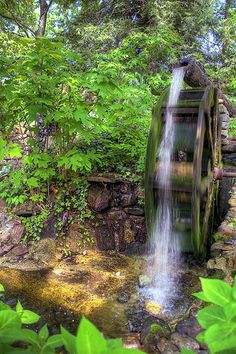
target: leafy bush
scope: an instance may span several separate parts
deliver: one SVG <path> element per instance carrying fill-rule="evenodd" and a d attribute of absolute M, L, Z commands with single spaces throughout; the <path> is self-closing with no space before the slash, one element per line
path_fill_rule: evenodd
<path fill-rule="evenodd" d="M 144 353 L 138 350 L 122 348 L 122 339 L 105 339 L 103 335 L 90 321 L 83 317 L 79 325 L 76 337 L 70 333 L 61 325 L 60 334 L 50 336 L 48 328 L 46 324 L 40 329 L 38 333 L 30 329 L 24 327 L 24 325 L 28 325 L 36 323 L 40 317 L 35 313 L 31 311 L 23 309 L 22 304 L 18 302 L 14 311 L 8 305 L 1 301 L 0 302 L 0 353 L 9 354 L 17 354 L 21 353 L 36 354 L 53 354 L 56 352 L 56 348 L 64 347 L 68 353 L 73 354 L 132 354 Z M 3 296 L 4 288 L 0 283 L 0 297 Z"/>
<path fill-rule="evenodd" d="M 221 280 L 200 278 L 203 292 L 195 293 L 194 296 L 206 302 L 210 303 L 212 304 L 200 310 L 197 315 L 198 322 L 204 330 L 196 337 L 198 341 L 207 345 L 211 354 L 221 353 L 222 354 L 231 354 L 236 353 L 236 276 L 233 287 Z M 193 352 L 184 348 L 180 354 L 189 354 Z"/>

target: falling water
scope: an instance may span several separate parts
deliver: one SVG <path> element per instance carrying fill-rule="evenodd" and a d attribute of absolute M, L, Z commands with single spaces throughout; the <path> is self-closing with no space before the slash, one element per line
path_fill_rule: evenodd
<path fill-rule="evenodd" d="M 162 138 L 158 152 L 158 170 L 157 183 L 159 186 L 159 199 L 156 220 L 152 231 L 151 246 L 154 256 L 152 267 L 152 286 L 150 292 L 155 301 L 162 305 L 164 309 L 170 306 L 177 293 L 177 270 L 180 265 L 180 256 L 181 244 L 179 235 L 173 229 L 173 213 L 175 213 L 172 202 L 171 185 L 171 160 L 173 152 L 175 129 L 175 125 L 173 119 L 172 107 L 176 106 L 183 83 L 184 73 L 185 68 L 176 68 L 173 73 L 173 77 L 169 93 L 168 102 L 165 117 L 165 123 Z"/>

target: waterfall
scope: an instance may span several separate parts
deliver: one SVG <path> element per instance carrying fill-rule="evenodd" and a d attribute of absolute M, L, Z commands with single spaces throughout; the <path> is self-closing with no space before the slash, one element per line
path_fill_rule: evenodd
<path fill-rule="evenodd" d="M 158 185 L 159 195 L 156 218 L 152 231 L 150 246 L 153 257 L 152 263 L 148 270 L 149 275 L 152 279 L 152 286 L 149 291 L 153 299 L 161 305 L 164 309 L 169 307 L 177 292 L 177 272 L 180 265 L 180 254 L 181 248 L 180 235 L 173 230 L 173 214 L 176 213 L 172 202 L 171 181 L 171 162 L 173 151 L 175 132 L 175 124 L 173 120 L 172 107 L 177 105 L 178 100 L 183 83 L 184 73 L 185 68 L 176 68 L 173 73 L 173 77 L 169 93 L 168 101 L 166 109 L 164 129 L 158 152 L 157 151 L 158 167 L 157 178 L 156 182 Z"/>

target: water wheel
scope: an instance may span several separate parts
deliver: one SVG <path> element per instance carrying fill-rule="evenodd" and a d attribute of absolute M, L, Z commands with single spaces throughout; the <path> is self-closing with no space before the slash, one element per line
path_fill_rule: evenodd
<path fill-rule="evenodd" d="M 192 252 L 199 258 L 205 257 L 209 237 L 212 233 L 214 214 L 217 199 L 218 187 L 218 182 L 214 182 L 213 173 L 214 167 L 219 165 L 221 157 L 220 133 L 221 129 L 218 111 L 218 90 L 211 87 L 203 89 L 187 89 L 181 91 L 178 103 L 175 107 L 171 107 L 175 126 L 175 130 L 174 147 L 171 162 L 171 190 L 173 210 L 172 220 L 174 229 L 182 235 L 182 249 L 187 252 Z M 158 170 L 157 152 L 162 135 L 165 122 L 165 113 L 168 95 L 168 91 L 166 91 L 157 104 L 153 111 L 152 125 L 149 136 L 147 152 L 145 178 L 145 203 L 146 221 L 148 233 L 150 233 L 155 220 L 158 201 L 158 197 L 160 193 L 159 186 L 157 182 Z"/>

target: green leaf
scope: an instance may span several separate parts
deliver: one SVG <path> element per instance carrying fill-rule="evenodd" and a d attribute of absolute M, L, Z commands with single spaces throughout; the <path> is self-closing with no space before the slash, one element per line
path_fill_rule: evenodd
<path fill-rule="evenodd" d="M 49 335 L 48 327 L 46 323 L 41 329 L 40 328 L 39 335 L 40 339 L 44 339 L 42 340 L 46 341 Z"/>
<path fill-rule="evenodd" d="M 101 354 L 112 354 L 110 353 L 115 354 L 145 354 L 145 353 L 137 349 L 130 349 L 126 348 L 122 348 L 120 349 L 115 349 L 111 351 L 110 349 L 109 349 L 103 353 Z"/>
<path fill-rule="evenodd" d="M 106 340 L 107 346 L 107 348 L 112 350 L 113 349 L 123 348 L 122 347 L 122 339 L 120 338 L 116 338 L 118 339 L 108 339 Z"/>
<path fill-rule="evenodd" d="M 2 330 L 0 330 L 0 342 L 2 343 L 6 343 L 10 344 L 15 342 L 18 341 L 24 341 L 30 344 L 37 345 L 35 346 L 40 347 L 40 341 L 38 336 L 34 331 L 27 329 L 14 328 L 10 327 L 11 328 L 5 328 Z"/>
<path fill-rule="evenodd" d="M 236 301 L 236 275 L 234 279 L 234 284 L 232 290 L 232 295 L 235 301 Z"/>
<path fill-rule="evenodd" d="M 49 347 L 54 349 L 55 348 L 63 346 L 64 343 L 63 338 L 61 334 L 57 334 L 57 335 L 50 336 L 48 339 L 45 347 Z"/>
<path fill-rule="evenodd" d="M 15 145 L 8 149 L 10 150 L 8 152 L 10 157 L 11 158 L 15 157 L 20 158 L 22 155 L 22 149 L 18 146 L 15 144 L 13 144 Z"/>
<path fill-rule="evenodd" d="M 23 308 L 20 302 L 18 300 L 16 307 L 16 312 L 21 315 L 23 311 Z"/>
<path fill-rule="evenodd" d="M 197 317 L 199 323 L 203 329 L 206 329 L 212 325 L 219 322 L 222 323 L 223 323 L 226 321 L 226 317 L 223 308 L 217 305 L 211 305 L 203 309 L 198 312 Z"/>
<path fill-rule="evenodd" d="M 226 315 L 227 320 L 232 320 L 233 318 L 236 322 L 236 303 L 234 302 L 230 302 L 229 304 L 225 305 L 223 309 L 224 309 L 225 317 Z"/>
<path fill-rule="evenodd" d="M 200 342 L 205 343 L 205 331 L 201 332 L 196 336 L 196 339 Z"/>
<path fill-rule="evenodd" d="M 40 318 L 40 316 L 32 311 L 28 310 L 23 310 L 23 312 L 21 316 L 21 320 L 23 324 L 32 324 L 37 323 Z"/>
<path fill-rule="evenodd" d="M 193 293 L 192 295 L 198 298 L 203 301 L 208 302 L 209 302 L 207 298 L 204 293 L 205 292 L 196 292 L 198 293 Z"/>
<path fill-rule="evenodd" d="M 28 186 L 32 188 L 38 187 L 39 185 L 39 184 L 38 180 L 34 177 L 31 177 L 26 181 Z"/>
<path fill-rule="evenodd" d="M 180 354 L 194 354 L 196 353 L 191 350 L 186 348 L 181 348 L 181 350 Z"/>
<path fill-rule="evenodd" d="M 4 286 L 0 283 L 0 292 L 5 292 Z"/>
<path fill-rule="evenodd" d="M 214 304 L 221 306 L 223 306 L 230 302 L 231 295 L 232 291 L 232 289 L 228 284 L 221 280 L 213 279 L 208 279 L 200 278 L 204 294 L 206 297 L 208 302 L 212 302 Z"/>
<path fill-rule="evenodd" d="M 20 316 L 15 312 L 11 310 L 4 310 L 0 312 L 0 330 L 7 328 L 20 328 L 21 326 Z"/>
<path fill-rule="evenodd" d="M 1 301 L 0 302 L 0 311 L 5 310 L 11 310 L 11 307 L 10 306 L 6 304 Z"/>
<path fill-rule="evenodd" d="M 61 327 L 61 331 L 63 343 L 67 351 L 71 354 L 76 354 L 76 337 L 68 332 L 62 325 Z"/>
<path fill-rule="evenodd" d="M 103 336 L 95 326 L 88 320 L 87 320 L 84 316 L 80 322 L 80 323 L 78 331 L 76 338 L 76 349 L 78 354 L 99 354 L 103 352 L 107 348 L 106 343 L 106 341 Z"/>
<path fill-rule="evenodd" d="M 236 323 L 230 323 L 220 324 L 216 324 L 208 328 L 205 333 L 205 342 L 208 346 L 210 350 L 212 353 L 216 353 L 221 351 L 230 349 L 231 350 L 236 349 Z"/>

